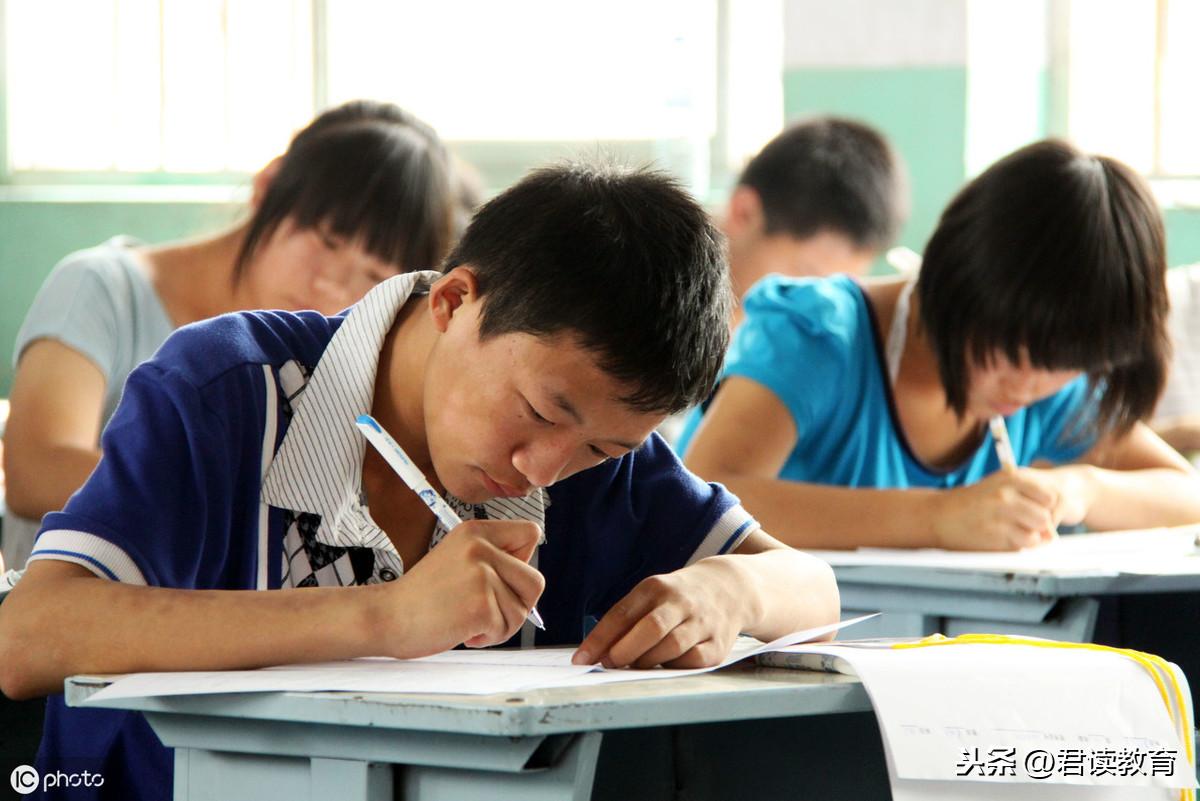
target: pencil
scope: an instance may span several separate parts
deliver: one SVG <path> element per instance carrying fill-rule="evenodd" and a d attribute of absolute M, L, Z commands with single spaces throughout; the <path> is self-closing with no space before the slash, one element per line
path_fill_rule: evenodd
<path fill-rule="evenodd" d="M 1012 471 L 1017 469 L 1017 464 L 1003 417 L 995 414 L 989 421 L 989 426 L 993 439 L 998 458 L 1002 469 L 1006 471 Z"/>

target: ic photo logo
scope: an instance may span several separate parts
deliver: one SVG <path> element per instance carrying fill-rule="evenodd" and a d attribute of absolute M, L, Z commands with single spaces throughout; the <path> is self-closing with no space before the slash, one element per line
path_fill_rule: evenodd
<path fill-rule="evenodd" d="M 49 772 L 42 776 L 34 767 L 27 765 L 19 765 L 10 773 L 10 784 L 18 794 L 28 795 L 40 789 L 44 792 L 52 789 L 86 787 L 101 787 L 105 784 L 103 774 L 88 771 L 69 773 L 59 771 Z"/>
<path fill-rule="evenodd" d="M 22 795 L 27 795 L 37 790 L 40 784 L 40 777 L 38 771 L 34 768 L 28 765 L 19 765 L 10 773 L 10 782 L 13 790 Z"/>

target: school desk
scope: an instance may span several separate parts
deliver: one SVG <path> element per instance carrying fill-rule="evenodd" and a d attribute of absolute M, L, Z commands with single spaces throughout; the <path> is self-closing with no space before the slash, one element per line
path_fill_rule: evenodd
<path fill-rule="evenodd" d="M 845 617 L 876 611 L 884 613 L 880 617 L 857 625 L 852 636 L 922 636 L 937 632 L 950 636 L 972 632 L 1022 634 L 1079 642 L 1092 641 L 1101 597 L 1155 593 L 1200 592 L 1200 563 L 1192 573 L 1156 575 L 1135 575 L 1106 572 L 1060 574 L 982 571 L 973 569 L 920 567 L 904 565 L 835 567 Z"/>
<path fill-rule="evenodd" d="M 602 743 L 625 743 L 614 755 L 601 759 L 597 795 L 615 798 L 830 798 L 889 799 L 880 735 L 866 693 L 856 678 L 736 665 L 718 672 L 681 678 L 481 696 L 285 693 L 113 700 L 105 706 L 142 711 L 162 741 L 175 749 L 175 797 L 179 801 L 258 801 L 268 798 L 380 801 L 395 798 L 423 801 L 494 801 L 502 799 L 583 801 L 591 796 Z M 77 705 L 107 683 L 102 678 L 76 676 L 66 681 L 67 704 Z"/>

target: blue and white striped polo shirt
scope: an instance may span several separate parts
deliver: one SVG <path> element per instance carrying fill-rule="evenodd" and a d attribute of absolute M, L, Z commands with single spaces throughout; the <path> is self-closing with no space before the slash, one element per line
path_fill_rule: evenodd
<path fill-rule="evenodd" d="M 413 292 L 424 292 L 437 273 L 413 273 L 386 280 L 352 308 L 331 318 L 312 312 L 249 312 L 232 314 L 184 327 L 129 378 L 121 404 L 104 434 L 101 464 L 62 512 L 46 516 L 31 559 L 59 559 L 83 565 L 102 578 L 150 586 L 234 590 L 370 583 L 395 577 L 404 571 L 399 557 L 360 499 L 364 443 L 354 424 L 355 416 L 370 410 L 379 352 L 396 313 Z M 598 618 L 643 579 L 734 548 L 758 526 L 731 494 L 690 474 L 656 434 L 637 450 L 520 499 L 498 499 L 475 507 L 450 499 L 464 516 L 517 517 L 543 522 L 546 538 L 536 557 L 547 587 L 538 605 L 547 629 L 536 634 L 537 644 L 578 643 L 591 619 Z M 88 769 L 113 778 L 79 798 L 166 799 L 171 795 L 172 760 L 140 714 L 96 709 L 69 709 L 59 696 L 50 699 L 39 766 L 43 771 Z"/>

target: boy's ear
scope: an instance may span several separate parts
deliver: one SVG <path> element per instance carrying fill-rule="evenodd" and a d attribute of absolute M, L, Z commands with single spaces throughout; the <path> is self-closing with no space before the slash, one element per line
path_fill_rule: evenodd
<path fill-rule="evenodd" d="M 271 184 L 280 169 L 283 157 L 277 156 L 258 172 L 254 176 L 252 180 L 250 204 L 252 209 L 256 210 L 260 207 Z"/>
<path fill-rule="evenodd" d="M 762 201 L 757 191 L 751 187 L 739 184 L 734 190 L 730 197 L 726 222 L 726 233 L 731 238 L 760 233 L 765 228 L 765 222 Z"/>
<path fill-rule="evenodd" d="M 439 279 L 431 286 L 429 294 L 429 305 L 434 324 L 439 332 L 445 332 L 452 317 L 465 305 L 476 303 L 479 298 L 476 275 L 471 267 L 463 265 L 453 268 Z"/>

